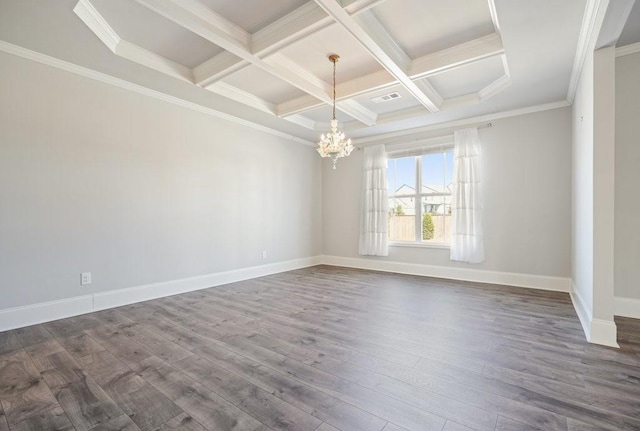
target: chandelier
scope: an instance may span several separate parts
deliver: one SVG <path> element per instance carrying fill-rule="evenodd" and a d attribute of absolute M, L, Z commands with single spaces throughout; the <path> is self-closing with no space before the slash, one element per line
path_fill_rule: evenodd
<path fill-rule="evenodd" d="M 330 157 L 333 163 L 333 169 L 336 169 L 337 158 L 349 156 L 353 149 L 353 147 L 350 139 L 345 140 L 345 133 L 338 131 L 338 121 L 336 117 L 336 64 L 340 57 L 336 54 L 332 54 L 328 56 L 329 61 L 333 63 L 333 117 L 331 121 L 331 130 L 329 133 L 321 135 L 317 150 L 322 157 Z"/>

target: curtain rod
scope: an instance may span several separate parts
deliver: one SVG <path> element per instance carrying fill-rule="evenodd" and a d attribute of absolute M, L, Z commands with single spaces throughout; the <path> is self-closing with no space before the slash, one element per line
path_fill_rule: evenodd
<path fill-rule="evenodd" d="M 492 122 L 488 122 L 488 123 L 481 124 L 477 126 L 474 126 L 480 129 L 482 129 L 494 127 Z M 366 145 L 364 146 L 355 146 L 355 151 L 361 151 L 368 146 L 373 146 L 371 145 Z M 444 135 L 433 136 L 429 138 L 425 138 L 428 139 L 435 139 L 443 137 L 448 135 L 450 134 L 442 134 Z M 401 142 L 396 145 L 407 144 L 413 141 L 408 141 L 406 142 Z M 414 141 L 419 141 L 423 139 L 421 139 L 414 139 Z"/>

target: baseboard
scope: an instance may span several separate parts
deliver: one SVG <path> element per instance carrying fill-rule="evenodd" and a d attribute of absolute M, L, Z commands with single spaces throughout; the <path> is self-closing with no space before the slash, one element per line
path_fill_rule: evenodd
<path fill-rule="evenodd" d="M 69 317 L 88 313 L 93 311 L 93 295 L 85 295 L 77 297 L 45 302 L 0 310 L 0 332 L 8 330 L 32 325 L 45 322 Z"/>
<path fill-rule="evenodd" d="M 619 344 L 617 342 L 617 327 L 614 321 L 596 319 L 592 319 L 591 326 L 590 337 L 587 339 L 590 343 L 619 348 Z"/>
<path fill-rule="evenodd" d="M 592 318 L 590 310 L 586 306 L 581 296 L 577 290 L 574 284 L 572 284 L 572 289 L 570 293 L 571 300 L 574 308 L 581 324 L 587 340 L 590 340 L 591 324 Z"/>
<path fill-rule="evenodd" d="M 618 348 L 617 337 L 617 327 L 613 321 L 592 318 L 592 312 L 587 308 L 585 303 L 574 284 L 573 283 L 570 295 L 575 310 L 581 323 L 586 338 L 588 342 L 601 345 Z"/>
<path fill-rule="evenodd" d="M 640 319 L 640 299 L 633 298 L 619 297 L 614 297 L 614 314 L 617 316 L 633 318 Z"/>
<path fill-rule="evenodd" d="M 501 272 L 468 268 L 451 267 L 406 263 L 402 262 L 375 259 L 351 258 L 325 255 L 320 257 L 323 263 L 329 265 L 407 274 L 475 282 L 506 285 L 570 293 L 571 289 L 571 282 L 569 278 L 545 276 L 529 274 Z"/>
<path fill-rule="evenodd" d="M 322 263 L 320 256 L 315 256 L 234 270 L 175 280 L 81 296 L 0 310 L 0 332 L 101 310 L 188 292 L 273 274 L 313 266 Z"/>

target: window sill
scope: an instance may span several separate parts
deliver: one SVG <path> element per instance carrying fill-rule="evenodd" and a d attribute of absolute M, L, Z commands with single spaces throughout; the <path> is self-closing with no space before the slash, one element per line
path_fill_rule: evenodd
<path fill-rule="evenodd" d="M 450 249 L 450 243 L 427 243 L 405 242 L 389 242 L 389 247 L 398 247 L 421 248 L 444 249 Z"/>

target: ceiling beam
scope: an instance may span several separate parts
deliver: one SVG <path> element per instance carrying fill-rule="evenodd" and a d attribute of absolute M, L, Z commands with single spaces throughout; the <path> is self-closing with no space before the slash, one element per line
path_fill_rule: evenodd
<path fill-rule="evenodd" d="M 314 76 L 307 73 L 302 68 L 281 55 L 271 56 L 267 62 L 253 53 L 251 49 L 252 41 L 251 35 L 238 26 L 224 18 L 196 0 L 135 0 L 140 4 L 161 15 L 188 30 L 221 47 L 230 53 L 263 70 L 291 85 L 328 104 L 332 103 L 328 85 Z M 377 115 L 363 107 L 354 108 L 354 106 L 342 105 L 339 110 L 368 125 L 372 125 L 372 119 Z"/>
<path fill-rule="evenodd" d="M 275 54 L 264 60 L 278 70 L 281 75 L 291 75 L 291 79 L 302 79 L 309 84 L 317 87 L 322 93 L 327 95 L 332 91 L 332 87 L 307 71 L 299 65 L 282 54 Z M 336 103 L 336 108 L 342 112 L 347 114 L 353 118 L 368 126 L 375 125 L 377 118 L 377 114 L 354 101 L 345 101 L 347 100 Z M 330 101 L 323 100 L 325 103 L 332 104 L 332 98 L 328 96 Z"/>
<path fill-rule="evenodd" d="M 212 85 L 212 91 L 220 95 L 243 104 L 247 105 L 264 112 L 275 114 L 275 107 L 272 103 L 268 102 L 261 98 L 224 82 L 217 82 Z"/>
<path fill-rule="evenodd" d="M 501 37 L 496 33 L 491 34 L 438 51 L 413 60 L 409 68 L 409 75 L 414 79 L 420 79 L 457 68 L 487 58 L 504 54 L 505 50 Z"/>
<path fill-rule="evenodd" d="M 489 35 L 448 48 L 413 60 L 408 68 L 411 80 L 419 80 L 494 56 L 504 54 L 504 47 L 498 34 L 494 33 Z M 337 85 L 337 91 L 341 99 L 347 99 L 397 85 L 397 81 L 384 70 L 381 70 Z M 277 106 L 276 111 L 279 116 L 286 116 L 303 113 L 323 105 L 317 99 L 307 96 L 303 96 L 282 103 Z"/>
<path fill-rule="evenodd" d="M 425 94 L 421 90 L 411 79 L 401 65 L 392 57 L 398 53 L 390 51 L 388 40 L 389 36 L 386 32 L 382 33 L 376 33 L 373 37 L 366 29 L 367 23 L 363 22 L 359 23 L 334 0 L 315 0 L 317 4 L 321 7 L 337 22 L 353 36 L 397 81 L 415 98 L 431 112 L 437 112 L 439 107 Z M 378 41 L 384 41 L 384 44 Z"/>
<path fill-rule="evenodd" d="M 193 83 L 194 79 L 191 69 L 185 66 L 125 40 L 120 38 L 116 32 L 88 0 L 79 0 L 73 10 L 74 12 L 114 54 L 160 72 L 178 79 Z"/>
<path fill-rule="evenodd" d="M 293 43 L 335 24 L 334 20 L 325 13 L 313 0 L 309 1 L 301 6 L 255 33 L 251 37 L 252 53 L 261 58 L 265 57 L 285 48 Z M 252 64 L 251 63 L 226 51 L 198 65 L 194 70 L 196 84 L 204 87 Z M 344 8 L 350 15 L 357 15 L 388 0 L 344 0 Z"/>

